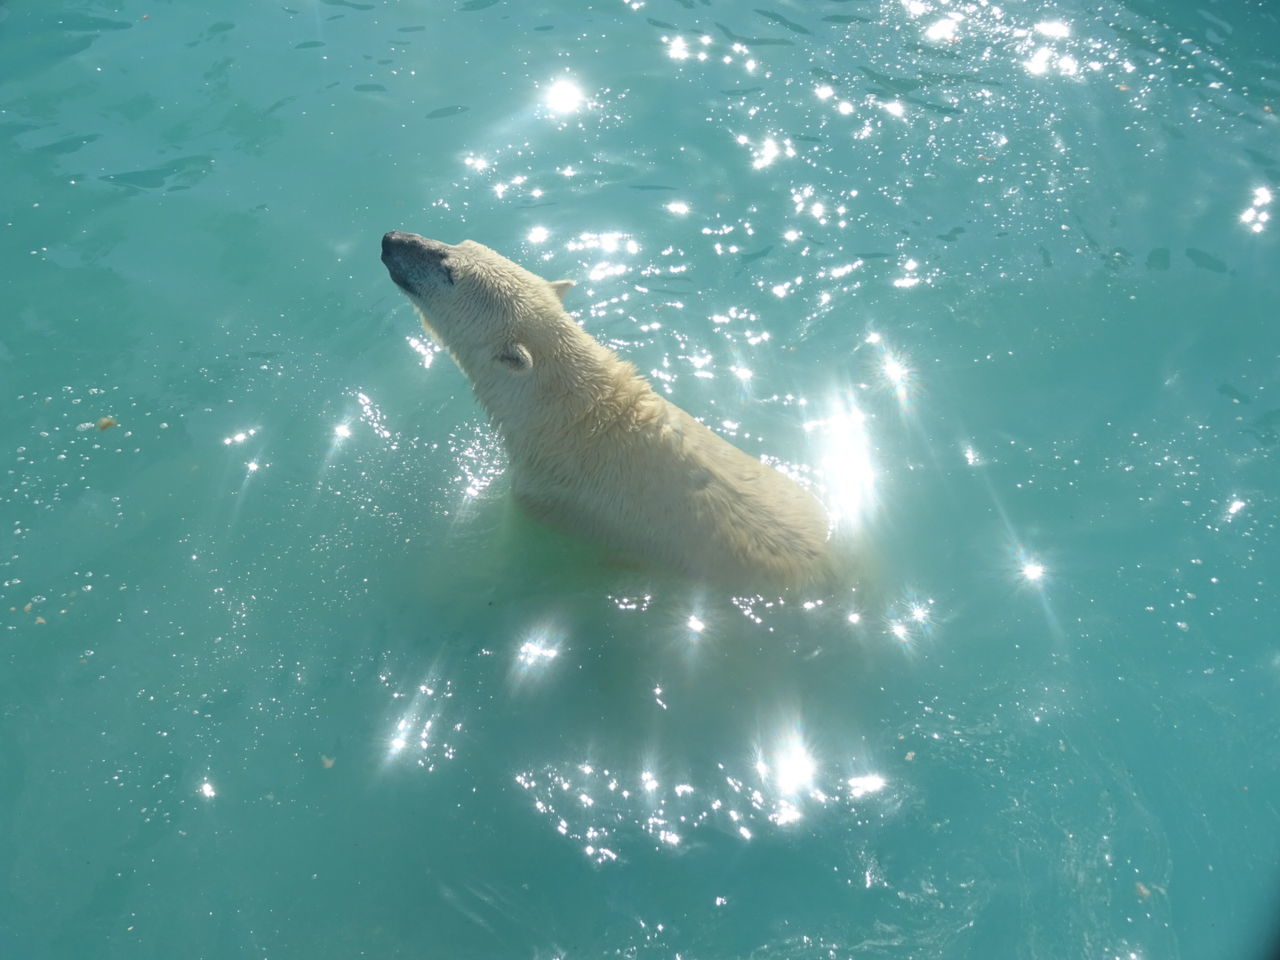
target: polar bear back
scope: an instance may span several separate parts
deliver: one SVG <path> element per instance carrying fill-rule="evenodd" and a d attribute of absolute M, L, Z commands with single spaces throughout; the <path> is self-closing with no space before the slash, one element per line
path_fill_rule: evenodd
<path fill-rule="evenodd" d="M 821 580 L 828 571 L 828 518 L 818 501 L 794 481 L 733 446 L 683 410 L 650 391 L 636 402 L 654 411 L 639 426 L 603 432 L 568 455 L 561 447 L 554 468 L 512 461 L 516 496 L 531 513 L 561 528 L 667 570 L 702 579 L 744 586 L 795 585 Z"/>

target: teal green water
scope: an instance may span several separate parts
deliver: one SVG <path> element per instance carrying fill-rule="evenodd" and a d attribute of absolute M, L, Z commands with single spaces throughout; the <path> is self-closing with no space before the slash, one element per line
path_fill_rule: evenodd
<path fill-rule="evenodd" d="M 1280 767 L 1277 509 L 1280 416 L 1278 16 L 1266 3 L 785 1 L 758 8 L 719 0 L 569 2 L 15 3 L 0 5 L 0 436 L 6 456 L 0 491 L 0 955 L 9 958 L 136 957 L 675 958 L 1182 958 L 1263 956 L 1280 902 Z M 858 588 L 776 601 L 736 598 L 611 566 L 514 514 L 501 454 L 459 371 L 429 345 L 377 259 L 387 229 L 478 240 L 549 276 L 575 279 L 569 307 L 682 405 L 740 444 L 796 469 L 861 525 L 871 546 Z"/>

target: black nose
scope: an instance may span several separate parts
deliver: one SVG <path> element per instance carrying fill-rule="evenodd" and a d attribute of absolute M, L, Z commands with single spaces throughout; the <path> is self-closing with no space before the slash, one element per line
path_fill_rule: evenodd
<path fill-rule="evenodd" d="M 445 259 L 450 249 L 449 245 L 411 233 L 392 231 L 383 235 L 381 258 L 393 281 L 406 290 L 412 292 L 433 277 L 448 284 L 453 285 L 453 274 Z"/>
<path fill-rule="evenodd" d="M 412 241 L 420 238 L 413 234 L 397 231 L 391 231 L 384 234 L 381 246 L 383 260 L 385 261 L 389 253 L 397 248 L 402 248 L 410 245 Z"/>
<path fill-rule="evenodd" d="M 447 254 L 449 246 L 441 241 L 433 240 L 414 233 L 395 231 L 390 231 L 382 237 L 382 254 L 384 262 L 388 254 L 395 253 L 405 254 L 412 251 L 415 256 L 439 260 Z"/>

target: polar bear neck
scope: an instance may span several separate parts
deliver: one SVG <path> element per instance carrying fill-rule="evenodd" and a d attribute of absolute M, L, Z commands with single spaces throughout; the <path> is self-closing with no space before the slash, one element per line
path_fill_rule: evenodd
<path fill-rule="evenodd" d="M 660 421 L 663 404 L 635 367 L 595 340 L 566 316 L 554 341 L 541 343 L 534 351 L 535 371 L 530 375 L 527 389 L 514 394 L 506 383 L 488 383 L 489 378 L 472 378 L 477 397 L 502 437 L 514 463 L 542 460 L 546 453 L 547 436 L 565 436 L 588 440 L 607 430 L 635 433 Z"/>

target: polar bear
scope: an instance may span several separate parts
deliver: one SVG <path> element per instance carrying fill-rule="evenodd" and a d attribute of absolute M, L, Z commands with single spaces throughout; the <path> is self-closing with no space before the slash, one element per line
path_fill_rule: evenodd
<path fill-rule="evenodd" d="M 409 233 L 390 232 L 383 237 L 381 258 L 391 277 L 417 309 L 429 333 L 447 349 L 470 380 L 476 396 L 500 434 L 508 453 L 513 491 L 519 503 L 534 516 L 622 556 L 687 577 L 747 589 L 814 585 L 831 574 L 830 525 L 824 506 L 796 482 L 735 447 L 659 394 L 627 363 L 584 331 L 561 306 L 571 281 L 547 281 L 471 239 L 454 245 Z"/>

